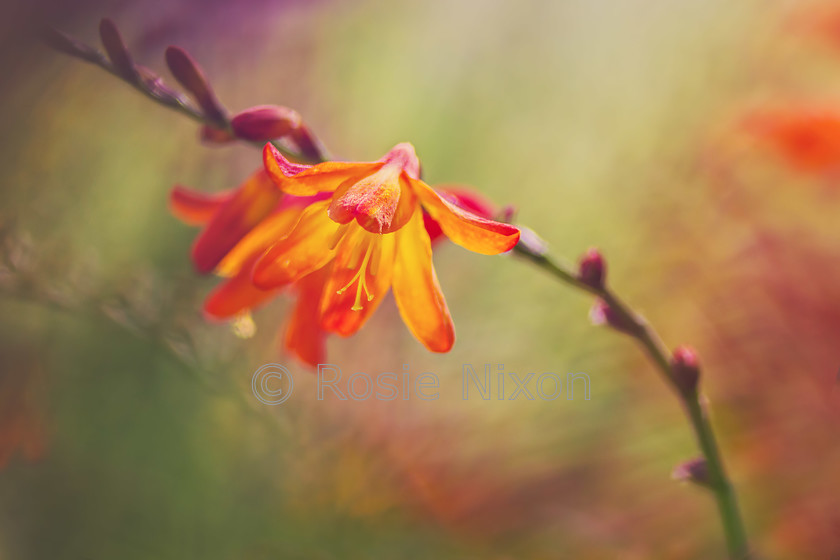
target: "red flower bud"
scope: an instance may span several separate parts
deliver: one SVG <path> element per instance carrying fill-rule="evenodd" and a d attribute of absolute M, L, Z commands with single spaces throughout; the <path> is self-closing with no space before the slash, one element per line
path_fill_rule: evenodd
<path fill-rule="evenodd" d="M 42 38 L 48 46 L 58 51 L 72 56 L 76 56 L 88 61 L 97 63 L 102 59 L 102 55 L 95 49 L 85 44 L 80 42 L 65 34 L 51 27 L 47 27 L 42 30 Z"/>
<path fill-rule="evenodd" d="M 623 315 L 617 312 L 605 301 L 601 299 L 597 299 L 590 311 L 590 319 L 593 324 L 598 326 L 605 325 L 610 327 L 618 331 L 630 334 L 636 331 L 637 326 Z"/>
<path fill-rule="evenodd" d="M 200 132 L 200 137 L 202 141 L 212 144 L 225 144 L 236 140 L 236 137 L 232 135 L 229 131 L 208 125 L 203 125 Z"/>
<path fill-rule="evenodd" d="M 696 394 L 700 375 L 699 362 L 696 352 L 688 346 L 680 346 L 675 349 L 671 358 L 671 373 L 673 381 L 680 392 L 687 396 L 691 396 Z"/>
<path fill-rule="evenodd" d="M 328 159 L 326 155 L 326 151 L 324 147 L 314 134 L 309 130 L 307 126 L 302 123 L 291 131 L 290 136 L 291 141 L 298 149 L 301 155 L 307 159 L 316 162 L 323 159 Z"/>
<path fill-rule="evenodd" d="M 671 479 L 683 482 L 691 482 L 701 486 L 708 487 L 711 485 L 708 472 L 707 464 L 705 458 L 695 458 L 683 462 L 674 467 L 671 475 Z"/>
<path fill-rule="evenodd" d="M 168 67 L 177 81 L 192 94 L 195 100 L 210 119 L 221 122 L 225 120 L 225 112 L 211 88 L 202 70 L 186 51 L 178 47 L 171 46 L 166 49 L 165 57 Z"/>
<path fill-rule="evenodd" d="M 606 265 L 602 256 L 598 250 L 594 248 L 590 248 L 581 258 L 579 262 L 579 266 L 578 279 L 583 283 L 591 287 L 599 290 L 604 288 L 604 284 L 606 271 Z"/>
<path fill-rule="evenodd" d="M 123 78 L 132 82 L 136 81 L 138 77 L 137 69 L 115 23 L 111 20 L 107 18 L 103 18 L 100 23 L 99 30 L 101 41 L 115 69 Z"/>
<path fill-rule="evenodd" d="M 301 125 L 301 118 L 297 112 L 289 108 L 278 106 L 265 105 L 249 108 L 234 116 L 231 123 L 235 135 L 240 138 L 253 141 L 266 141 L 287 136 Z"/>

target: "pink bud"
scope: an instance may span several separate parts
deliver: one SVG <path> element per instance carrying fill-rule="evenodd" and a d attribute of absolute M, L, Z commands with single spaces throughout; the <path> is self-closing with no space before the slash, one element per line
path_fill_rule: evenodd
<path fill-rule="evenodd" d="M 604 286 L 606 270 L 606 265 L 602 256 L 598 250 L 594 248 L 590 248 L 581 258 L 579 262 L 579 266 L 578 279 L 584 284 L 598 290 L 602 290 Z"/>
<path fill-rule="evenodd" d="M 617 312 L 605 301 L 599 298 L 595 302 L 590 311 L 590 319 L 593 324 L 597 326 L 603 325 L 608 326 L 618 331 L 630 334 L 634 333 L 637 328 L 636 324 L 629 320 L 623 315 Z"/>
<path fill-rule="evenodd" d="M 166 49 L 165 56 L 168 67 L 178 82 L 191 93 L 195 100 L 203 110 L 206 116 L 215 121 L 221 122 L 225 120 L 225 112 L 215 95 L 200 67 L 186 51 L 178 47 L 171 46 Z"/>
<path fill-rule="evenodd" d="M 101 60 L 101 54 L 95 49 L 87 45 L 76 40 L 52 27 L 45 27 L 42 32 L 42 38 L 48 46 L 60 52 L 85 59 L 92 62 L 97 62 Z"/>
<path fill-rule="evenodd" d="M 671 475 L 671 479 L 683 482 L 691 482 L 701 486 L 708 487 L 711 485 L 708 472 L 707 464 L 705 458 L 695 458 L 683 462 L 674 467 Z"/>
<path fill-rule="evenodd" d="M 301 155 L 307 159 L 315 162 L 328 158 L 325 148 L 318 139 L 307 126 L 302 123 L 291 131 L 290 138 L 292 142 L 298 149 Z"/>
<path fill-rule="evenodd" d="M 103 18 L 100 22 L 99 31 L 102 43 L 115 69 L 123 78 L 132 82 L 136 81 L 138 76 L 137 69 L 115 23 L 111 20 L 107 18 Z"/>
<path fill-rule="evenodd" d="M 515 217 L 517 210 L 515 206 L 511 205 L 507 205 L 502 208 L 500 213 L 499 220 L 504 223 L 512 223 Z"/>
<path fill-rule="evenodd" d="M 203 125 L 200 132 L 200 137 L 202 141 L 212 144 L 225 144 L 236 140 L 236 137 L 232 135 L 229 131 L 208 125 Z"/>
<path fill-rule="evenodd" d="M 249 108 L 234 116 L 231 123 L 235 135 L 240 138 L 253 141 L 266 141 L 287 136 L 301 125 L 301 118 L 297 112 L 289 108 L 278 106 L 265 105 Z"/>
<path fill-rule="evenodd" d="M 699 361 L 696 353 L 692 348 L 685 346 L 679 346 L 673 352 L 671 359 L 671 372 L 672 378 L 676 386 L 684 395 L 689 396 L 696 394 L 700 375 Z"/>

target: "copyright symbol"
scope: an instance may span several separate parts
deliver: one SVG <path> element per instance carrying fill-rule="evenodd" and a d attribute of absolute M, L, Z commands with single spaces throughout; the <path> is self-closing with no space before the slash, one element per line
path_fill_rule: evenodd
<path fill-rule="evenodd" d="M 282 365 L 274 363 L 270 363 L 262 366 L 255 372 L 252 378 L 252 392 L 257 399 L 264 404 L 269 405 L 278 405 L 283 403 L 291 396 L 294 386 L 294 381 L 290 372 Z"/>

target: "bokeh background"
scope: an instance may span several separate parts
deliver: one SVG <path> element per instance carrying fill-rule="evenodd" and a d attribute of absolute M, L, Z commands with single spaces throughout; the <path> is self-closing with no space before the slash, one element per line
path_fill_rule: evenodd
<path fill-rule="evenodd" d="M 114 17 L 137 61 L 164 74 L 163 50 L 172 43 L 187 48 L 203 66 L 224 103 L 234 111 L 268 102 L 295 107 L 335 153 L 349 160 L 374 160 L 400 140 L 415 144 L 428 182 L 473 184 L 546 239 L 555 253 L 572 260 L 592 245 L 606 254 L 612 286 L 656 325 L 668 344 L 691 343 L 703 357 L 703 388 L 756 550 L 766 559 L 828 558 L 840 552 L 840 449 L 838 445 L 840 294 L 840 116 L 840 3 L 691 0 L 425 1 L 38 1 L 4 0 L 0 10 L 0 226 L 3 251 L 0 288 L 0 558 L 510 558 L 563 559 L 722 558 L 723 542 L 712 499 L 699 488 L 669 480 L 672 467 L 697 452 L 680 407 L 630 340 L 588 321 L 590 298 L 566 288 L 532 266 L 509 257 L 482 257 L 445 244 L 434 262 L 457 326 L 458 343 L 447 355 L 429 355 L 404 328 L 392 303 L 386 303 L 356 338 L 330 341 L 330 360 L 345 372 L 430 371 L 442 378 L 439 401 L 316 401 L 312 373 L 277 351 L 276 335 L 290 306 L 282 298 L 255 315 L 256 336 L 241 340 L 229 325 L 203 323 L 200 302 L 215 281 L 195 275 L 187 256 L 194 232 L 167 213 L 168 190 L 177 182 L 213 191 L 234 186 L 261 163 L 251 146 L 210 147 L 200 144 L 195 124 L 152 103 L 96 68 L 46 49 L 34 35 L 47 22 L 94 45 L 99 17 Z M 507 372 L 586 372 L 591 380 L 591 400 L 462 401 L 461 372 L 464 365 L 503 364 Z M 251 373 L 263 363 L 278 361 L 295 372 L 296 394 L 279 408 L 262 405 L 250 394 Z"/>

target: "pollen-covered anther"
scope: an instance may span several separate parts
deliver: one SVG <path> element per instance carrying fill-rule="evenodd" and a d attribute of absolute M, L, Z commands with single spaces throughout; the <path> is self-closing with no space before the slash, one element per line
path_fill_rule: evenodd
<path fill-rule="evenodd" d="M 400 200 L 400 190 L 399 179 L 402 169 L 392 164 L 386 164 L 377 172 L 352 185 L 342 194 L 336 198 L 330 206 L 329 213 L 330 218 L 339 223 L 348 223 L 355 220 L 366 230 L 372 233 L 385 233 L 390 229 Z"/>

